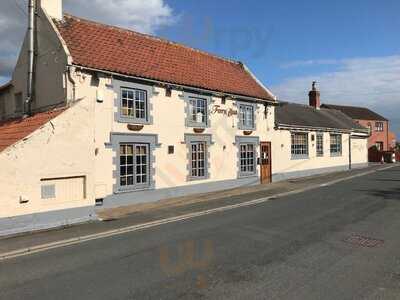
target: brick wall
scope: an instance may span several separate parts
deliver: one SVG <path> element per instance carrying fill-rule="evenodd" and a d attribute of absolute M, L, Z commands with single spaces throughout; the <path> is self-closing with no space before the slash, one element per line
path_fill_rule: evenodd
<path fill-rule="evenodd" d="M 371 136 L 368 140 L 368 148 L 369 148 L 377 144 L 377 142 L 382 142 L 383 144 L 383 151 L 388 151 L 390 148 L 390 143 L 388 139 L 388 125 L 389 127 L 388 121 L 363 120 L 357 120 L 357 122 L 361 125 L 365 127 L 371 127 L 372 131 L 371 132 Z M 383 131 L 376 131 L 375 124 L 377 122 L 383 122 L 384 128 L 383 126 Z"/>

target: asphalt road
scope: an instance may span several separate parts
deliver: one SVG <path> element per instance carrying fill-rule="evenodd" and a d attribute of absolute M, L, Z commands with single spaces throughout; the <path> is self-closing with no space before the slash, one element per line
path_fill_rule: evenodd
<path fill-rule="evenodd" d="M 0 267 L 0 299 L 201 299 L 400 299 L 400 166 L 334 185 L 252 206 L 214 214 L 150 229 L 52 250 L 1 262 Z"/>

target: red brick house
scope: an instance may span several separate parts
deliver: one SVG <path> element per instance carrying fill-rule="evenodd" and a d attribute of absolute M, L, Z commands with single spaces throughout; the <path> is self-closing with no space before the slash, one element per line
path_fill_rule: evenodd
<path fill-rule="evenodd" d="M 361 107 L 347 106 L 343 106 L 327 104 L 323 104 L 321 107 L 329 109 L 334 109 L 339 110 L 351 118 L 359 124 L 365 127 L 370 129 L 371 135 L 368 141 L 368 148 L 375 146 L 377 147 L 379 151 L 387 151 L 392 149 L 392 135 L 389 129 L 389 120 L 367 108 Z"/>

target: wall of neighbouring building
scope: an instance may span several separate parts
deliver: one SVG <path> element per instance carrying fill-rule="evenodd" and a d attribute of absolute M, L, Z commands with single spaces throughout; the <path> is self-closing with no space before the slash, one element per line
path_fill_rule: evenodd
<path fill-rule="evenodd" d="M 88 98 L 77 103 L 23 140 L 1 152 L 0 157 L 0 184 L 1 188 L 0 203 L 0 226 L 4 217 L 9 221 L 10 217 L 25 216 L 22 222 L 26 222 L 27 226 L 34 224 L 36 220 L 41 218 L 41 213 L 57 211 L 60 215 L 56 219 L 66 221 L 69 215 L 75 219 L 79 216 L 83 218 L 89 217 L 89 211 L 93 209 L 94 204 L 93 185 L 94 155 L 93 138 L 94 103 Z M 77 209 L 81 212 L 73 213 L 69 211 Z M 0 229 L 4 230 L 4 226 Z"/>
<path fill-rule="evenodd" d="M 54 29 L 53 24 L 43 10 L 39 9 L 37 27 L 38 32 L 37 39 L 36 59 L 35 68 L 36 75 L 34 79 L 35 93 L 35 100 L 32 104 L 33 111 L 41 111 L 46 110 L 50 107 L 64 104 L 67 97 L 65 86 L 67 78 L 65 75 L 66 67 L 68 60 L 68 55 L 64 46 L 58 37 L 57 33 Z M 6 92 L 6 101 L 5 112 L 6 118 L 11 118 L 19 115 L 22 113 L 16 113 L 15 98 L 15 94 L 22 93 L 22 99 L 26 101 L 27 95 L 28 51 L 28 37 L 26 36 L 22 45 L 18 60 L 12 76 L 12 81 L 13 87 Z"/>
<path fill-rule="evenodd" d="M 273 148 L 273 163 L 272 167 L 273 173 L 273 180 L 277 181 L 304 176 L 308 176 L 327 172 L 345 170 L 349 170 L 349 134 L 342 134 L 342 156 L 331 156 L 330 151 L 330 132 L 324 132 L 324 156 L 318 157 L 316 152 L 316 131 L 308 131 L 309 154 L 308 158 L 301 159 L 295 158 L 292 159 L 291 150 L 291 130 L 278 130 L 274 132 L 272 140 Z M 362 142 L 353 142 L 352 147 L 353 163 L 354 167 L 361 167 L 367 165 L 367 148 L 361 148 L 363 142 L 366 147 L 366 139 Z M 311 135 L 315 135 L 315 139 L 313 142 Z"/>
<path fill-rule="evenodd" d="M 389 125 L 388 121 L 384 121 L 364 120 L 357 120 L 358 123 L 363 126 L 367 128 L 371 127 L 372 128 L 371 135 L 368 140 L 368 148 L 375 146 L 377 142 L 383 142 L 384 146 L 383 152 L 384 151 L 388 151 L 389 149 L 390 144 L 388 140 L 388 135 Z M 375 128 L 375 123 L 377 122 L 383 122 L 384 124 L 384 130 L 382 131 L 376 131 Z"/>
<path fill-rule="evenodd" d="M 357 168 L 358 166 L 362 166 L 368 164 L 368 139 L 365 137 L 355 137 L 353 136 L 351 140 L 351 157 L 352 167 Z"/>

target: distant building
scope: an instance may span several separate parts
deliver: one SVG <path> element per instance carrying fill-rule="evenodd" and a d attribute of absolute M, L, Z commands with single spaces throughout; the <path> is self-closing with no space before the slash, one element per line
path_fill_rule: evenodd
<path fill-rule="evenodd" d="M 393 140 L 391 140 L 391 135 L 389 129 L 389 120 L 382 116 L 374 112 L 367 108 L 362 107 L 348 106 L 334 105 L 328 104 L 324 104 L 320 107 L 331 109 L 339 110 L 354 120 L 354 121 L 363 126 L 369 128 L 371 135 L 368 140 L 368 148 L 376 146 L 379 151 L 387 151 L 392 149 Z"/>
<path fill-rule="evenodd" d="M 351 168 L 356 168 L 365 167 L 368 162 L 367 139 L 369 134 L 367 129 L 354 121 L 339 110 L 320 108 L 320 93 L 316 88 L 314 83 L 312 89 L 309 94 L 309 105 L 290 103 L 280 101 L 275 109 L 275 130 L 276 140 L 281 143 L 281 148 L 279 154 L 279 159 L 274 160 L 275 168 L 280 170 L 281 172 L 273 174 L 274 181 L 290 178 L 313 175 L 331 171 L 347 170 Z"/>
<path fill-rule="evenodd" d="M 390 131 L 389 134 L 389 149 L 391 150 L 396 148 L 397 139 L 395 133 Z"/>

